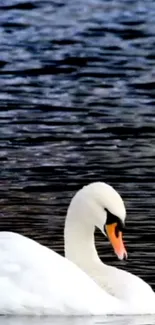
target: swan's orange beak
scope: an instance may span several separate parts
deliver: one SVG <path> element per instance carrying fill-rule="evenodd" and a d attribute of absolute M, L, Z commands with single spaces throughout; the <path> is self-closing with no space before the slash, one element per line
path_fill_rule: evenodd
<path fill-rule="evenodd" d="M 118 226 L 117 223 L 115 223 L 111 224 L 105 225 L 106 232 L 110 242 L 111 243 L 114 250 L 116 254 L 120 260 L 125 259 L 123 258 L 127 259 L 127 252 L 124 246 L 124 244 L 122 238 L 122 232 L 118 230 Z"/>

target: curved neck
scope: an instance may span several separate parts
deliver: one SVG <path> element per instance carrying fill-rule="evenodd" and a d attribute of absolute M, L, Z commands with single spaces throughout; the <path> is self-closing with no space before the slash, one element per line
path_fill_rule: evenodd
<path fill-rule="evenodd" d="M 74 215 L 69 211 L 68 211 L 65 224 L 65 230 L 64 234 L 65 240 L 65 257 L 67 258 L 77 265 L 81 268 L 84 269 L 88 269 L 86 268 L 93 264 L 91 263 L 101 262 L 97 253 L 95 245 L 95 240 L 94 236 L 95 228 L 92 224 L 89 224 L 84 221 L 82 217 Z"/>

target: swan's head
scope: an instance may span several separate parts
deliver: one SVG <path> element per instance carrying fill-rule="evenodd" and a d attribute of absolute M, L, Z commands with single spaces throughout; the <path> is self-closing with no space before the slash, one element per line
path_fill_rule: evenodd
<path fill-rule="evenodd" d="M 119 259 L 127 258 L 127 253 L 124 246 L 122 238 L 122 234 L 126 216 L 126 212 L 125 207 L 123 201 L 121 197 L 115 189 L 111 186 L 105 183 L 101 182 L 95 182 L 83 187 L 75 196 L 72 201 L 70 208 L 74 207 L 74 213 L 76 213 L 76 216 L 82 216 L 83 221 L 89 229 L 89 226 L 95 226 L 99 228 L 108 238 L 113 247 L 114 250 Z"/>

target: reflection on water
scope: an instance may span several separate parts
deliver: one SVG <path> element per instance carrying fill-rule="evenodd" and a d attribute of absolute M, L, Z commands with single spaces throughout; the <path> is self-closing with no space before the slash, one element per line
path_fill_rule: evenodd
<path fill-rule="evenodd" d="M 26 234 L 63 254 L 63 229 L 66 210 L 71 198 L 80 187 L 92 181 L 102 180 L 112 184 L 122 195 L 126 203 L 128 215 L 125 238 L 130 258 L 125 262 L 117 261 L 110 246 L 99 232 L 96 233 L 97 246 L 100 255 L 106 262 L 128 270 L 142 277 L 155 288 L 154 264 L 155 248 L 155 184 L 154 180 L 155 170 L 155 121 L 154 114 L 155 94 L 154 90 L 155 82 L 155 57 L 154 53 L 155 39 L 155 0 L 125 1 L 88 0 L 82 1 L 62 0 L 48 1 L 0 0 L 1 18 L 0 26 L 1 38 L 0 81 L 0 156 L 1 163 L 0 192 L 1 217 L 0 222 L 1 230 L 11 230 Z M 151 324 L 155 319 L 140 318 L 102 319 L 101 322 Z M 27 319 L 0 318 L 3 323 L 29 322 Z M 93 319 L 74 319 L 74 322 L 89 323 L 100 322 Z M 42 322 L 66 322 L 67 321 L 47 319 Z M 41 319 L 31 319 L 31 323 L 43 321 Z"/>
<path fill-rule="evenodd" d="M 0 320 L 0 324 L 9 325 L 29 325 L 27 324 L 36 325 L 102 325 L 100 324 L 107 325 L 151 325 L 155 324 L 155 317 L 153 316 L 133 316 L 135 317 L 129 316 L 110 316 L 106 317 L 55 317 L 38 317 L 1 317 Z"/>

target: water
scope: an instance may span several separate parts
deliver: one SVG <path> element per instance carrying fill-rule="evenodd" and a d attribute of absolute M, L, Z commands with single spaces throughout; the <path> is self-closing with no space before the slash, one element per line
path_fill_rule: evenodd
<path fill-rule="evenodd" d="M 0 147 L 1 173 L 0 180 L 1 230 L 12 230 L 25 234 L 63 254 L 63 229 L 66 210 L 71 198 L 78 189 L 89 182 L 101 180 L 113 185 L 121 193 L 127 208 L 127 219 L 125 237 L 129 258 L 126 262 L 117 261 L 110 246 L 100 233 L 96 232 L 97 247 L 101 257 L 105 262 L 128 270 L 140 276 L 155 288 L 154 264 L 155 248 L 155 202 L 154 198 L 155 188 L 154 176 L 155 172 L 155 118 L 154 114 L 155 94 L 155 56 L 154 52 L 155 40 L 155 0 L 124 1 L 86 0 L 73 1 L 69 0 L 42 1 L 0 0 L 0 31 L 1 35 L 0 54 Z M 144 319 L 130 319 L 121 322 L 143 324 Z M 5 322 L 18 323 L 20 319 L 5 318 Z M 152 324 L 152 319 L 147 319 L 146 323 Z M 117 323 L 116 318 L 109 321 Z"/>
<path fill-rule="evenodd" d="M 9 325 L 29 325 L 27 324 L 36 325 L 102 325 L 118 325 L 126 325 L 124 324 L 131 325 L 153 325 L 155 322 L 155 317 L 153 316 L 144 316 L 126 317 L 112 316 L 110 317 L 94 317 L 90 318 L 84 317 L 74 317 L 58 318 L 43 317 L 37 318 L 39 317 L 1 317 L 0 322 L 0 324 Z"/>
<path fill-rule="evenodd" d="M 102 325 L 134 325 L 153 325 L 155 322 L 155 317 L 153 316 L 137 316 L 131 317 L 133 316 L 126 317 L 113 316 L 109 317 L 94 317 L 90 318 L 84 317 L 74 317 L 58 318 L 43 317 L 37 318 L 39 317 L 1 317 L 0 322 L 0 324 L 9 325 L 29 325 L 27 324 L 36 325 Z"/>

